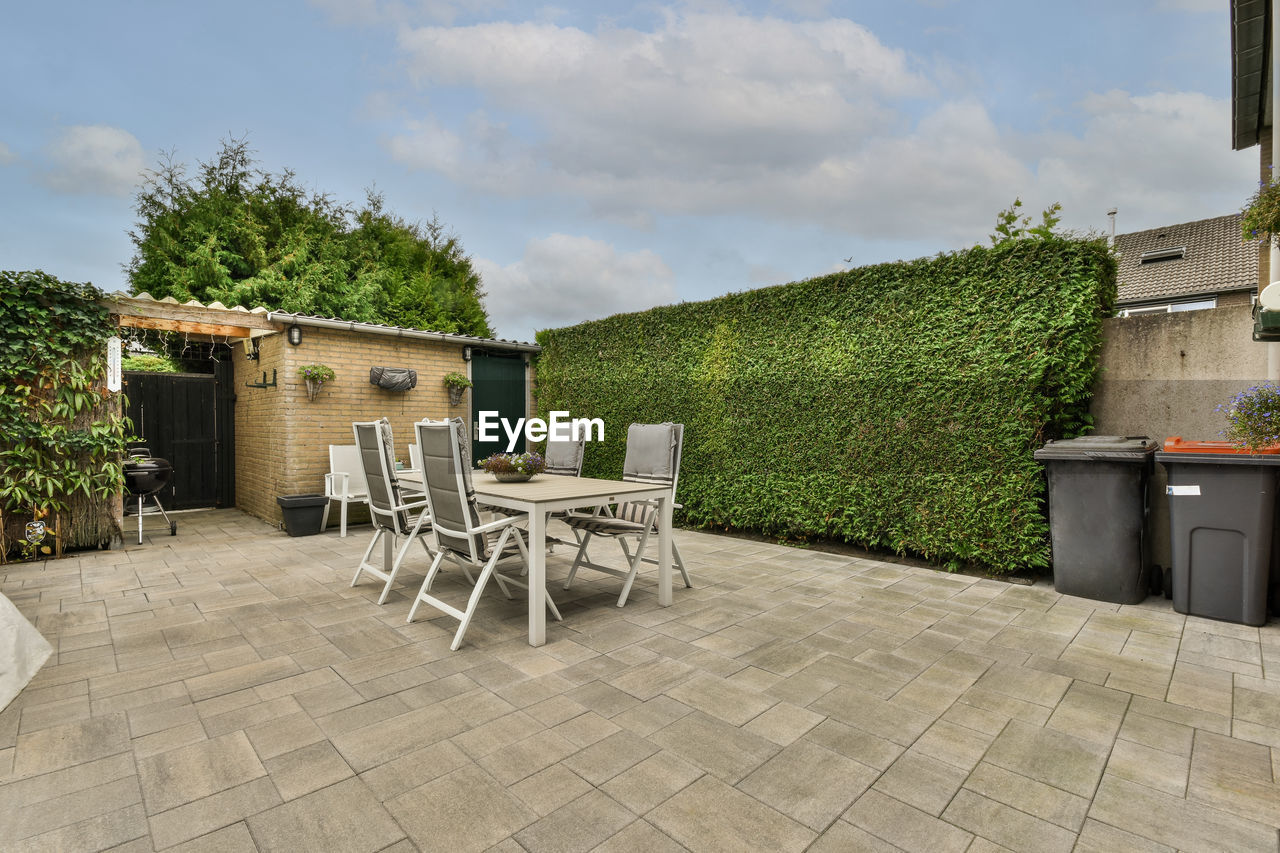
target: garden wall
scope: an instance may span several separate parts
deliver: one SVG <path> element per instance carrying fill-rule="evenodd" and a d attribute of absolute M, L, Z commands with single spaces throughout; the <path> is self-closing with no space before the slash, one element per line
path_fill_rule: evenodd
<path fill-rule="evenodd" d="M 1276 362 L 1270 362 L 1280 345 L 1252 342 L 1252 306 L 1246 303 L 1204 310 L 1106 319 L 1100 371 L 1091 408 L 1098 434 L 1145 435 L 1162 441 L 1169 436 L 1181 436 L 1190 440 L 1219 440 L 1226 421 L 1214 408 L 1247 387 L 1276 376 Z M 1162 467 L 1157 465 L 1152 483 L 1150 513 L 1153 561 L 1162 566 L 1171 565 L 1166 478 Z"/>
<path fill-rule="evenodd" d="M 671 420 L 687 424 L 679 494 L 685 522 L 702 527 L 747 529 L 791 538 L 828 537 L 1005 571 L 1049 564 L 1043 473 L 1030 454 L 1047 439 L 1080 431 L 1096 369 L 1102 319 L 1115 295 L 1115 264 L 1103 244 L 1055 240 L 1011 243 L 922 260 L 873 266 L 787 285 L 657 309 L 539 333 L 538 410 L 563 409 L 578 417 L 602 417 L 606 426 L 606 442 L 588 444 L 584 474 L 619 477 L 628 423 Z"/>

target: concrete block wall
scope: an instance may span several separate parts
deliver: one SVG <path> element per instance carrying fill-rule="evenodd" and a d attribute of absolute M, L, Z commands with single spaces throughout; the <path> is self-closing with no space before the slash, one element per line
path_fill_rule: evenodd
<path fill-rule="evenodd" d="M 288 494 L 322 493 L 324 475 L 329 470 L 328 445 L 354 443 L 351 422 L 389 418 L 394 433 L 397 457 L 408 466 L 413 423 L 424 418 L 464 417 L 470 423 L 470 391 L 458 406 L 450 406 L 443 376 L 451 372 L 467 372 L 462 356 L 463 344 L 303 326 L 301 345 L 290 346 L 282 333 L 260 338 L 260 358 L 257 362 L 245 359 L 240 345 L 235 356 L 237 391 L 236 420 L 237 506 L 252 514 L 276 523 L 282 519 L 275 497 Z M 418 386 L 407 392 L 386 391 L 369 383 L 370 367 L 405 367 L 418 371 Z M 297 370 L 307 364 L 325 364 L 334 370 L 336 378 L 324 386 L 312 401 Z M 265 369 L 269 381 L 273 367 L 277 372 L 277 387 L 264 389 L 246 388 L 245 381 L 259 381 Z M 330 524 L 337 524 L 335 511 Z"/>
<path fill-rule="evenodd" d="M 1091 408 L 1096 434 L 1148 436 L 1162 442 L 1169 436 L 1180 436 L 1189 440 L 1220 440 L 1225 418 L 1213 409 L 1243 389 L 1279 375 L 1280 345 L 1252 342 L 1252 307 L 1247 300 L 1212 309 L 1105 320 L 1101 378 L 1095 387 Z M 1157 464 L 1151 490 L 1151 522 L 1154 562 L 1167 567 L 1171 563 L 1165 474 Z"/>

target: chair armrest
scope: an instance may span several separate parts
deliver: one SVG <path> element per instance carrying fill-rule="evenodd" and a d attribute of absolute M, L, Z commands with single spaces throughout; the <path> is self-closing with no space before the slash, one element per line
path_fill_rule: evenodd
<path fill-rule="evenodd" d="M 345 472 L 332 472 L 324 475 L 325 481 L 326 496 L 337 497 L 344 497 L 347 495 L 349 479 L 349 474 Z M 341 484 L 335 489 L 335 482 Z"/>
<path fill-rule="evenodd" d="M 425 508 L 428 506 L 428 501 L 424 498 L 423 500 L 410 502 L 396 505 L 391 508 L 391 511 L 414 510 Z"/>
<path fill-rule="evenodd" d="M 504 527 L 527 521 L 528 517 L 527 512 L 522 514 L 511 516 L 505 516 L 496 520 L 479 526 L 472 529 L 471 533 L 486 533 L 492 530 L 498 530 Z"/>

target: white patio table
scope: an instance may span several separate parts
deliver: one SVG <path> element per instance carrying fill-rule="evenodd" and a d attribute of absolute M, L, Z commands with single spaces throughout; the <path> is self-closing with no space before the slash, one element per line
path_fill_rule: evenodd
<path fill-rule="evenodd" d="M 546 614 L 545 593 L 547 516 L 551 512 L 616 503 L 622 500 L 656 500 L 658 504 L 659 564 L 658 581 L 659 605 L 668 606 L 672 603 L 671 533 L 673 504 L 670 487 L 643 483 L 577 477 L 540 475 L 527 482 L 500 482 L 491 474 L 474 471 L 473 484 L 478 500 L 482 503 L 528 513 L 529 555 L 529 642 L 533 647 L 545 644 Z M 397 476 L 410 488 L 422 489 L 421 473 L 400 471 Z"/>

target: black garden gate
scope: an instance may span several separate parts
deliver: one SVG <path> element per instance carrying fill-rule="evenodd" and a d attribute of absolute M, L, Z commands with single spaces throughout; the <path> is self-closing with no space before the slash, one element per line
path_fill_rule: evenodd
<path fill-rule="evenodd" d="M 169 484 L 157 495 L 167 509 L 181 509 L 234 506 L 234 395 L 231 362 L 217 362 L 213 374 L 125 372 L 124 376 L 128 418 L 132 419 L 134 434 L 140 438 L 134 445 L 146 446 L 153 456 L 167 459 L 174 468 Z"/>

